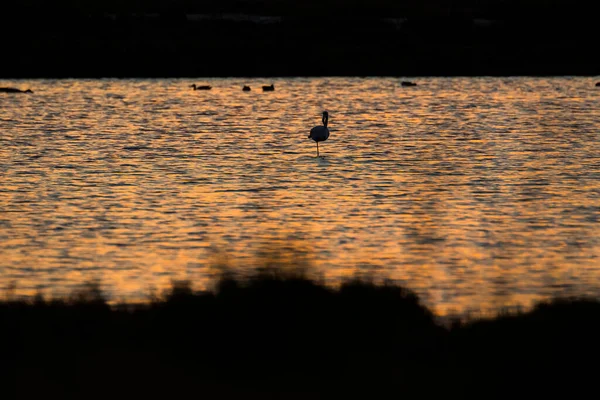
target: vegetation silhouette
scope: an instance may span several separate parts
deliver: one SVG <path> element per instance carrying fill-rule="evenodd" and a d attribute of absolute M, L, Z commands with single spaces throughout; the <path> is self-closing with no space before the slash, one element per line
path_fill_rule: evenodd
<path fill-rule="evenodd" d="M 110 307 L 98 281 L 91 282 L 64 299 L 45 300 L 40 294 L 31 300 L 9 298 L 0 304 L 0 356 L 17 391 L 14 398 L 58 397 L 63 398 L 171 398 L 184 397 L 223 398 L 381 398 L 393 396 L 472 395 L 485 388 L 491 397 L 528 388 L 539 394 L 554 391 L 558 387 L 591 388 L 595 380 L 584 380 L 596 372 L 586 364 L 600 355 L 600 301 L 587 299 L 559 299 L 537 305 L 533 310 L 501 315 L 493 319 L 458 321 L 449 326 L 441 325 L 413 292 L 386 280 L 375 284 L 375 277 L 351 278 L 334 288 L 310 276 L 310 270 L 299 265 L 291 268 L 264 267 L 243 274 L 223 267 L 210 290 L 194 291 L 191 281 L 174 281 L 170 289 L 145 304 L 117 304 Z"/>

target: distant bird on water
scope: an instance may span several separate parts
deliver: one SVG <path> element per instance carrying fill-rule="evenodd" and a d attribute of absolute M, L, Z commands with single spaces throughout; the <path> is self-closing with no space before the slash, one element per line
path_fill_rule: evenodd
<path fill-rule="evenodd" d="M 197 84 L 193 84 L 189 86 L 193 88 L 193 90 L 210 90 L 212 87 L 208 85 L 200 86 L 195 85 Z"/>
<path fill-rule="evenodd" d="M 598 87 L 600 87 L 600 82 L 596 82 L 595 86 Z"/>
<path fill-rule="evenodd" d="M 406 87 L 413 86 L 417 86 L 417 84 L 413 82 L 407 81 L 402 81 L 401 84 L 401 86 Z"/>
<path fill-rule="evenodd" d="M 322 119 L 323 126 L 316 126 L 311 129 L 310 134 L 308 138 L 312 139 L 316 142 L 317 146 L 317 157 L 319 157 L 319 147 L 318 142 L 327 140 L 330 134 L 328 127 L 327 129 L 328 121 L 328 112 L 324 110 L 323 114 Z"/>
<path fill-rule="evenodd" d="M 21 90 L 16 88 L 6 87 L 0 87 L 0 93 L 32 93 L 34 92 L 29 89 L 25 90 Z"/>
<path fill-rule="evenodd" d="M 251 91 L 251 88 L 248 86 L 244 86 L 242 90 L 245 91 Z"/>
<path fill-rule="evenodd" d="M 271 86 L 262 86 L 263 91 L 274 91 L 274 89 L 275 89 L 273 84 L 269 85 Z"/>

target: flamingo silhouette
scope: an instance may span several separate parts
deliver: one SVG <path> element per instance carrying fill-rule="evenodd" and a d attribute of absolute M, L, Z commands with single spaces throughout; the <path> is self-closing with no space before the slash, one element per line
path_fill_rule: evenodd
<path fill-rule="evenodd" d="M 316 126 L 311 129 L 310 134 L 308 138 L 312 139 L 316 142 L 317 146 L 317 157 L 319 157 L 319 147 L 318 142 L 327 140 L 330 134 L 328 127 L 327 129 L 328 121 L 328 111 L 323 111 L 322 121 L 323 125 L 321 126 Z"/>

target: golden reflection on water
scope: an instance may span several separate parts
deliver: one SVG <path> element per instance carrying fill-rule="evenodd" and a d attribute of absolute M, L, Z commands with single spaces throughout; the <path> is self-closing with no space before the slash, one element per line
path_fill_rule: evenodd
<path fill-rule="evenodd" d="M 485 310 L 509 304 L 526 304 L 559 291 L 583 294 L 597 294 L 599 273 L 600 158 L 598 101 L 600 94 L 592 78 L 419 78 L 417 87 L 402 88 L 399 79 L 383 78 L 273 79 L 275 92 L 260 92 L 263 80 L 207 79 L 212 91 L 192 92 L 188 80 L 43 80 L 0 83 L 4 86 L 32 87 L 34 95 L 2 95 L 0 149 L 0 286 L 6 289 L 15 281 L 20 294 L 33 294 L 39 287 L 47 294 L 62 294 L 83 281 L 100 277 L 111 295 L 132 301 L 142 300 L 150 288 L 164 289 L 172 279 L 191 278 L 201 287 L 207 284 L 216 255 L 225 252 L 231 264 L 240 267 L 256 264 L 256 253 L 265 246 L 302 248 L 308 262 L 333 283 L 358 271 L 377 271 L 416 289 L 439 314 L 473 308 Z M 315 159 L 316 147 L 306 138 L 311 127 L 320 124 L 321 111 L 329 110 L 331 137 L 321 147 L 323 158 Z M 241 92 L 244 84 L 254 87 L 252 92 Z"/>

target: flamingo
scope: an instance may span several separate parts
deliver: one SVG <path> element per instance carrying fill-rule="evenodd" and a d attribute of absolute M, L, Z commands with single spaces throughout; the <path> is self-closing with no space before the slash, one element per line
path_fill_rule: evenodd
<path fill-rule="evenodd" d="M 308 138 L 312 139 L 316 142 L 317 146 L 317 157 L 319 157 L 319 147 L 318 142 L 327 140 L 330 134 L 328 127 L 327 129 L 328 121 L 328 112 L 323 110 L 322 122 L 324 126 L 316 126 L 311 129 L 310 134 Z"/>

